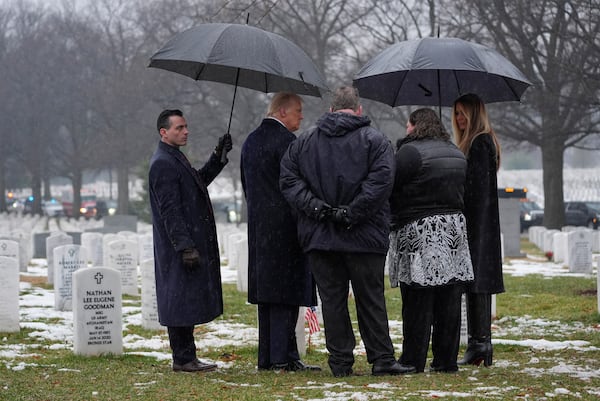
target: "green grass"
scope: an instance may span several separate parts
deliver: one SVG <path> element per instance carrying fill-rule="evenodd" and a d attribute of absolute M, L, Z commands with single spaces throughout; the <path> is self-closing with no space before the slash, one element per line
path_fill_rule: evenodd
<path fill-rule="evenodd" d="M 494 399 L 541 400 L 560 399 L 597 400 L 600 396 L 600 379 L 597 375 L 585 380 L 585 373 L 600 371 L 600 319 L 597 308 L 595 279 L 574 277 L 544 278 L 540 276 L 513 277 L 505 276 L 506 293 L 497 296 L 498 319 L 494 323 L 494 338 L 498 340 L 537 340 L 560 341 L 577 340 L 590 342 L 587 346 L 550 350 L 508 343 L 494 345 L 494 364 L 491 368 L 463 367 L 455 374 L 428 373 L 398 377 L 372 377 L 364 355 L 357 355 L 354 369 L 357 375 L 341 379 L 333 378 L 327 367 L 327 357 L 320 347 L 313 347 L 303 359 L 308 363 L 323 366 L 323 372 L 297 373 L 256 372 L 256 348 L 242 343 L 212 350 L 201 357 L 230 362 L 228 367 L 206 374 L 173 373 L 169 362 L 130 354 L 120 356 L 84 357 L 74 355 L 69 347 L 62 349 L 56 347 L 57 342 L 28 336 L 34 329 L 25 328 L 19 333 L 0 333 L 0 401 L 61 400 L 142 400 L 146 401 L 179 400 L 296 401 L 301 400 L 416 400 L 442 398 L 448 400 Z M 225 313 L 219 320 L 256 326 L 256 307 L 246 303 L 246 294 L 238 293 L 234 285 L 228 284 L 224 286 Z M 399 289 L 387 287 L 386 296 L 389 318 L 395 320 L 401 320 L 401 302 Z M 24 346 L 23 358 L 4 357 L 1 350 L 8 344 Z M 148 338 L 158 335 L 153 331 L 130 325 L 124 335 L 135 334 Z M 198 326 L 197 338 L 202 338 L 204 326 Z M 128 296 L 128 304 L 140 300 Z M 582 373 L 580 378 L 565 371 Z M 529 319 L 530 324 L 523 324 L 520 319 Z"/>

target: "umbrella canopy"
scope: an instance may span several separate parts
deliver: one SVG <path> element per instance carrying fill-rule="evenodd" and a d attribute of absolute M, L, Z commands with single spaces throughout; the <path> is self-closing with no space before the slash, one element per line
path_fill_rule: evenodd
<path fill-rule="evenodd" d="M 397 43 L 385 49 L 366 63 L 356 75 L 354 81 L 354 86 L 358 88 L 361 97 L 381 102 L 391 106 L 408 105 L 439 106 L 452 106 L 454 101 L 463 94 L 472 93 L 479 95 L 485 103 L 508 101 L 519 101 L 522 94 L 531 84 L 523 74 L 510 62 L 494 50 L 479 44 L 456 38 L 421 38 Z"/>
<path fill-rule="evenodd" d="M 175 36 L 151 57 L 149 66 L 182 74 L 194 79 L 218 82 L 249 88 L 267 93 L 285 91 L 302 95 L 321 96 L 321 92 L 328 89 L 325 80 L 313 62 L 300 47 L 282 36 L 247 25 L 218 23 L 207 23 L 191 28 Z"/>

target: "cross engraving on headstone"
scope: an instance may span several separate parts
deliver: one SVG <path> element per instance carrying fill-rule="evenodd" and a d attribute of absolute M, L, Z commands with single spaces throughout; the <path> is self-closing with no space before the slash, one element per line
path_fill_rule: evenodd
<path fill-rule="evenodd" d="M 103 276 L 99 271 L 94 277 L 96 280 L 97 284 L 101 284 L 102 282 Z"/>

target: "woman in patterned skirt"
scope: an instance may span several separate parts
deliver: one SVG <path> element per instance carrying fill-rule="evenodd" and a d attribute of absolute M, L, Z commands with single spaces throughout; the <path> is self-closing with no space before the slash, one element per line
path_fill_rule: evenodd
<path fill-rule="evenodd" d="M 403 352 L 399 362 L 403 365 L 414 366 L 418 372 L 424 372 L 430 339 L 432 344 L 433 359 L 430 371 L 453 372 L 459 370 L 456 361 L 459 348 L 461 299 L 465 284 L 473 280 L 473 272 L 468 246 L 465 217 L 462 212 L 467 162 L 463 154 L 451 141 L 435 112 L 431 109 L 421 108 L 412 113 L 407 124 L 407 136 L 399 142 L 396 154 L 396 169 L 393 193 L 391 198 L 392 218 L 389 259 L 390 278 L 392 287 L 400 286 L 402 298 L 403 340 Z"/>

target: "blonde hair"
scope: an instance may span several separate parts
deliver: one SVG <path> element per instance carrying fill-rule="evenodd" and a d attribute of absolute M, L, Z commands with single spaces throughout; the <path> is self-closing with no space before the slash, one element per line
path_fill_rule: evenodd
<path fill-rule="evenodd" d="M 302 105 L 302 99 L 299 95 L 291 93 L 285 92 L 280 92 L 275 95 L 271 101 L 268 109 L 267 116 L 272 117 L 278 114 L 282 108 L 288 108 L 292 106 L 294 102 L 298 102 Z"/>
<path fill-rule="evenodd" d="M 496 135 L 490 124 L 485 105 L 478 95 L 472 94 L 465 94 L 457 99 L 454 103 L 452 113 L 452 126 L 457 147 L 467 156 L 474 140 L 478 135 L 490 135 L 495 146 L 496 150 L 496 165 L 498 170 L 500 166 L 501 152 L 500 145 Z M 458 126 L 456 119 L 456 113 L 462 111 L 466 120 L 466 128 L 462 131 Z"/>

